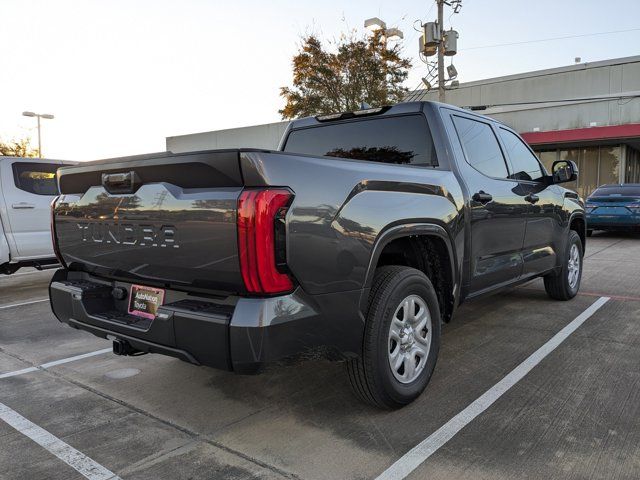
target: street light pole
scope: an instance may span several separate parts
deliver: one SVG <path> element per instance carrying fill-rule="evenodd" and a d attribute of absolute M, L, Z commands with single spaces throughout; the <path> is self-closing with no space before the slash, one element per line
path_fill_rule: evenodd
<path fill-rule="evenodd" d="M 32 117 L 37 117 L 38 145 L 38 157 L 42 158 L 41 132 L 41 118 L 48 119 L 53 119 L 55 115 L 49 114 L 39 114 L 29 111 L 23 112 L 23 116 Z"/>
<path fill-rule="evenodd" d="M 38 157 L 42 158 L 41 139 L 41 119 L 39 114 L 37 117 L 37 122 L 38 142 Z"/>
<path fill-rule="evenodd" d="M 444 103 L 445 101 L 445 88 L 444 65 L 444 43 L 445 39 L 444 32 L 444 0 L 437 0 L 438 16 L 438 26 L 440 33 L 440 39 L 437 51 L 438 61 L 437 59 L 438 73 L 438 92 L 439 102 Z"/>

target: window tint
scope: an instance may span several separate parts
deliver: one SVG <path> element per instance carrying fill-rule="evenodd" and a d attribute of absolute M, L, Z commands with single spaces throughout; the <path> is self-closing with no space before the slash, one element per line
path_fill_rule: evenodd
<path fill-rule="evenodd" d="M 519 180 L 540 181 L 544 175 L 539 162 L 535 156 L 518 136 L 507 130 L 500 128 L 499 131 L 508 156 L 512 165 L 513 171 L 509 178 Z"/>
<path fill-rule="evenodd" d="M 491 128 L 488 124 L 462 117 L 454 116 L 454 123 L 460 139 L 464 148 L 466 158 L 468 163 L 485 175 L 498 178 L 506 178 L 508 173 L 502 152 L 498 142 Z"/>
<path fill-rule="evenodd" d="M 590 195 L 594 197 L 599 196 L 625 196 L 640 197 L 640 185 L 616 185 L 612 186 L 603 186 L 598 188 Z"/>
<path fill-rule="evenodd" d="M 371 118 L 370 119 L 330 124 L 292 131 L 287 139 L 284 151 L 305 154 L 366 160 L 386 163 L 437 166 L 437 160 L 432 139 L 426 119 L 421 115 Z"/>
<path fill-rule="evenodd" d="M 59 195 L 57 184 L 56 171 L 61 165 L 41 163 L 36 163 L 18 162 L 13 164 L 14 179 L 16 187 L 27 192 L 40 195 Z"/>

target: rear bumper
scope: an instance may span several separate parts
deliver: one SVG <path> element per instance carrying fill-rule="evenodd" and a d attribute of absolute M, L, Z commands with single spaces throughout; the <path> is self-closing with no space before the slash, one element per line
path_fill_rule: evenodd
<path fill-rule="evenodd" d="M 86 273 L 61 269 L 56 272 L 50 284 L 51 309 L 60 321 L 103 338 L 123 340 L 139 351 L 169 355 L 194 364 L 243 373 L 255 373 L 267 364 L 302 354 L 329 351 L 349 356 L 360 354 L 364 323 L 357 310 L 361 293 L 357 291 L 318 296 L 309 296 L 299 289 L 288 295 L 269 298 L 214 298 L 173 290 L 165 290 L 165 301 L 154 320 L 142 319 L 126 313 L 127 299 L 117 300 L 112 296 L 113 289 L 118 286 L 128 292 L 130 284 L 93 277 Z"/>
<path fill-rule="evenodd" d="M 640 228 L 640 214 L 616 215 L 609 215 L 587 214 L 586 218 L 587 220 L 587 229 L 615 229 L 619 228 L 623 229 L 634 228 Z"/>

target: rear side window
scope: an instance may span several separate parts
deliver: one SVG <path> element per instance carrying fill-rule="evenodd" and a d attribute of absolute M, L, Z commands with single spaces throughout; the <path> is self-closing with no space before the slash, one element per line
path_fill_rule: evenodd
<path fill-rule="evenodd" d="M 454 123 L 459 137 L 462 144 L 467 162 L 477 170 L 487 176 L 497 178 L 508 178 L 508 173 L 505 161 L 497 139 L 492 129 L 488 124 L 462 117 L 454 116 Z"/>
<path fill-rule="evenodd" d="M 591 197 L 604 196 L 621 196 L 640 197 L 640 185 L 613 185 L 611 186 L 603 186 L 596 189 L 591 195 Z"/>
<path fill-rule="evenodd" d="M 293 131 L 289 134 L 284 148 L 286 152 L 374 161 L 383 163 L 434 166 L 438 164 L 433 142 L 426 119 L 421 115 L 410 115 L 408 116 L 367 118 L 369 119 L 322 125 Z"/>
<path fill-rule="evenodd" d="M 535 156 L 518 136 L 507 130 L 500 128 L 499 131 L 508 156 L 512 166 L 513 173 L 508 177 L 516 180 L 537 181 L 541 181 L 545 175 L 539 162 Z"/>
<path fill-rule="evenodd" d="M 13 166 L 14 180 L 16 187 L 22 190 L 33 194 L 54 196 L 59 194 L 57 185 L 56 172 L 60 165 L 55 164 L 39 163 L 15 162 Z"/>

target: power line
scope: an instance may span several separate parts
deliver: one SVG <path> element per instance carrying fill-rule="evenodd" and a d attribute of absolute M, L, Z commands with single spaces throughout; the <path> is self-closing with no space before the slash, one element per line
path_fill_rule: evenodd
<path fill-rule="evenodd" d="M 634 28 L 632 29 L 620 30 L 603 32 L 599 32 L 553 37 L 542 39 L 524 41 L 508 43 L 497 44 L 469 47 L 459 50 L 462 51 L 501 47 L 536 43 L 559 40 L 577 38 L 623 33 L 638 31 L 640 31 L 640 28 Z"/>
<path fill-rule="evenodd" d="M 422 89 L 421 90 L 422 80 L 414 89 L 409 92 L 402 102 L 404 103 L 409 102 L 416 100 L 421 97 L 424 93 L 423 92 L 424 89 Z"/>

